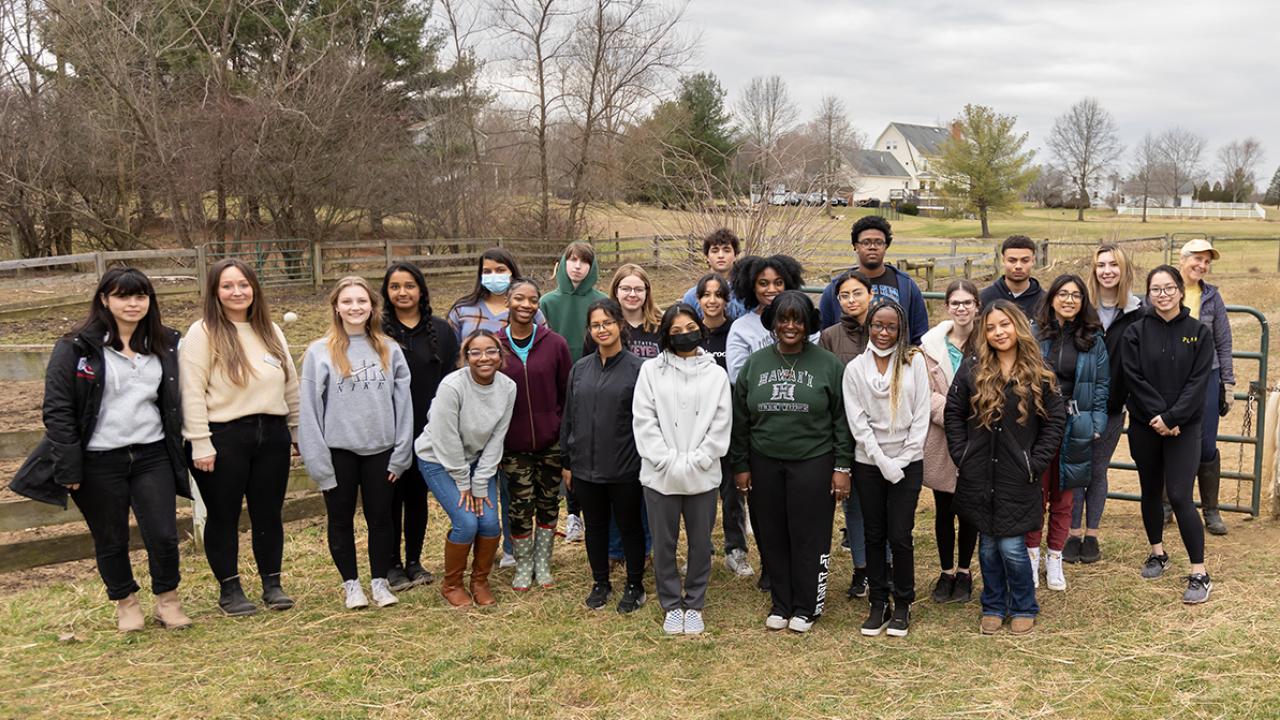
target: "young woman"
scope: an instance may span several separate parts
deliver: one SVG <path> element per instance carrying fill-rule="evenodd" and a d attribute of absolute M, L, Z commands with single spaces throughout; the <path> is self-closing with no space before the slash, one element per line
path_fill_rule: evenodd
<path fill-rule="evenodd" d="M 443 598 L 453 607 L 486 606 L 496 604 L 488 580 L 501 536 L 500 524 L 493 500 L 497 490 L 497 470 L 502 458 L 504 440 L 511 420 L 516 396 L 516 384 L 500 371 L 504 363 L 504 350 L 495 333 L 479 328 L 461 341 L 461 358 L 464 366 L 443 378 L 429 412 L 427 424 L 414 444 L 420 473 L 452 523 L 446 538 L 444 557 L 445 571 L 440 587 Z M 474 545 L 470 592 L 463 588 L 463 576 Z"/>
<path fill-rule="evenodd" d="M 733 417 L 731 453 L 738 491 L 751 494 L 754 527 L 765 570 L 769 575 L 772 606 L 765 622 L 767 629 L 807 632 L 823 611 L 828 571 L 834 501 L 843 501 L 849 494 L 853 447 L 844 411 L 841 385 L 844 368 L 834 355 L 809 341 L 821 321 L 809 297 L 798 291 L 788 291 L 774 297 L 761 318 L 764 327 L 777 338 L 777 342 L 751 354 L 743 364 L 733 389 Z"/>
<path fill-rule="evenodd" d="M 539 327 L 533 322 L 538 310 L 540 289 L 534 281 L 522 278 L 513 281 L 508 293 L 509 323 L 499 336 L 509 359 L 502 371 L 516 383 L 517 395 L 511 423 L 506 436 L 503 469 L 508 491 L 502 493 L 510 523 L 515 563 L 512 587 L 518 591 L 528 591 L 534 581 L 545 588 L 555 585 L 551 568 L 553 543 L 559 511 L 559 453 L 554 449 L 558 441 L 568 377 L 572 364 L 569 347 L 564 338 L 546 326 Z"/>
<path fill-rule="evenodd" d="M 1011 301 L 999 299 L 982 308 L 973 338 L 974 356 L 962 364 L 950 389 L 944 414 L 949 454 L 959 470 L 954 502 L 959 516 L 976 526 L 981 534 L 978 556 L 983 577 L 981 633 L 994 634 L 1001 629 L 1005 616 L 1011 616 L 1010 631 L 1020 635 L 1032 632 L 1039 611 L 1024 534 L 1040 526 L 1043 503 L 1040 479 L 1060 448 L 1065 420 L 1064 404 L 1055 386 L 1053 372 L 1047 368 L 1025 315 Z"/>
<path fill-rule="evenodd" d="M 410 372 L 410 390 L 413 405 L 412 434 L 416 436 L 425 425 L 431 403 L 444 376 L 455 370 L 458 360 L 458 341 L 444 320 L 433 315 L 428 289 L 421 271 L 413 264 L 397 262 L 391 265 L 384 276 L 381 291 L 383 302 L 383 330 L 400 346 Z M 421 556 L 428 519 L 428 491 L 415 462 L 411 462 L 393 486 L 391 564 L 387 574 L 388 583 L 393 593 L 433 581 L 432 574 L 421 565 Z M 402 563 L 400 549 L 402 527 L 404 551 Z"/>
<path fill-rule="evenodd" d="M 659 328 L 663 352 L 656 361 L 643 363 L 637 380 L 633 404 L 633 426 L 637 450 L 641 458 L 640 478 L 654 536 L 654 572 L 658 599 L 665 613 L 663 629 L 666 634 L 699 634 L 704 630 L 703 611 L 711 564 L 711 539 L 721 478 L 719 461 L 728 452 L 732 417 L 728 376 L 701 347 L 704 332 L 695 308 L 682 302 L 666 309 Z M 688 544 L 687 568 L 682 585 L 676 553 L 682 517 Z"/>
<path fill-rule="evenodd" d="M 56 343 L 46 372 L 43 411 L 46 436 L 14 478 L 11 488 L 26 497 L 65 506 L 68 491 L 83 515 L 93 538 L 98 569 L 110 600 L 116 603 L 118 629 L 123 633 L 143 630 L 145 622 L 129 557 L 129 514 L 132 507 L 146 548 L 157 621 L 166 628 L 186 628 L 192 623 L 183 611 L 177 592 L 180 577 L 175 495 L 190 496 L 181 432 L 177 350 L 179 333 L 163 325 L 154 290 L 147 276 L 134 268 L 114 268 L 105 273 L 91 298 L 88 317 Z"/>
<path fill-rule="evenodd" d="M 267 302 L 252 267 L 233 257 L 215 263 L 208 274 L 202 319 L 192 324 L 180 347 L 183 435 L 191 445 L 192 472 L 206 507 L 204 547 L 213 574 L 221 587 L 219 606 L 226 615 L 250 615 L 258 608 L 246 598 L 241 585 L 238 564 L 240 508 L 246 500 L 252 524 L 252 547 L 263 588 L 262 600 L 269 609 L 284 610 L 293 607 L 293 600 L 282 590 L 280 577 L 284 538 L 282 508 L 289 477 L 290 451 L 297 431 L 299 400 L 298 378 L 283 331 L 271 321 Z"/>
<path fill-rule="evenodd" d="M 1101 559 L 1098 532 L 1108 492 L 1107 471 L 1124 426 L 1124 409 L 1127 391 L 1121 365 L 1119 347 L 1124 330 L 1140 316 L 1141 300 L 1131 292 L 1134 280 L 1134 270 L 1127 256 L 1118 245 L 1102 244 L 1094 253 L 1093 269 L 1087 281 L 1089 300 L 1097 310 L 1102 329 L 1109 365 L 1110 384 L 1107 405 L 1107 423 L 1099 438 L 1093 442 L 1090 463 L 1090 477 L 1087 485 L 1074 489 L 1070 535 L 1063 551 L 1063 561 L 1093 563 Z"/>
<path fill-rule="evenodd" d="M 634 264 L 624 264 L 616 270 L 611 280 L 609 294 L 621 307 L 627 327 L 627 350 L 641 359 L 656 358 L 660 352 L 658 330 L 661 316 L 653 298 L 651 282 L 644 269 Z M 593 350 L 590 333 L 586 345 L 589 350 Z"/>
<path fill-rule="evenodd" d="M 970 567 L 978 536 L 977 528 L 970 522 L 957 516 L 954 504 L 957 470 L 947 451 L 944 418 L 948 391 L 964 357 L 971 354 L 975 323 L 979 310 L 979 289 L 968 279 L 956 279 L 949 284 L 944 294 L 944 305 L 949 317 L 927 332 L 922 338 L 921 349 L 924 353 L 931 391 L 931 421 L 924 448 L 924 485 L 932 490 L 935 506 L 935 536 L 942 571 L 930 597 L 937 603 L 967 602 L 971 599 L 973 583 Z"/>
<path fill-rule="evenodd" d="M 843 375 L 844 407 L 854 442 L 855 458 L 853 476 L 864 522 L 871 601 L 870 615 L 860 631 L 868 637 L 887 631 L 889 635 L 902 637 L 908 634 L 911 603 L 915 600 L 912 534 L 917 501 L 923 482 L 924 446 L 930 423 L 931 392 L 924 357 L 909 341 L 906 313 L 895 301 L 877 300 L 868 311 L 870 346 L 846 366 Z M 885 556 L 886 543 L 893 550 L 893 601 L 890 605 L 889 573 Z"/>
<path fill-rule="evenodd" d="M 700 278 L 695 288 L 698 299 L 698 304 L 702 311 L 702 321 L 704 330 L 702 347 L 722 369 L 726 368 L 726 347 L 728 335 L 732 322 L 726 317 L 726 311 L 731 298 L 729 282 L 722 276 L 715 273 L 709 273 Z"/>
<path fill-rule="evenodd" d="M 1218 287 L 1203 281 L 1220 254 L 1207 240 L 1197 239 L 1188 242 L 1181 248 L 1179 270 L 1185 289 L 1184 305 L 1192 318 L 1201 321 L 1209 330 L 1209 336 L 1214 349 L 1212 370 L 1206 388 L 1204 409 L 1201 422 L 1201 453 L 1197 470 L 1205 528 L 1213 535 L 1225 535 L 1228 531 L 1219 511 L 1219 495 L 1221 475 L 1221 461 L 1217 446 L 1219 418 L 1229 413 L 1234 397 L 1233 341 L 1224 301 Z"/>
<path fill-rule="evenodd" d="M 822 331 L 818 344 L 833 353 L 845 366 L 866 351 L 868 340 L 866 325 L 872 298 L 871 281 L 858 270 L 849 270 L 841 275 L 835 284 L 837 297 L 842 314 L 840 322 Z M 845 524 L 845 538 L 851 553 L 854 569 L 847 595 L 850 599 L 867 597 L 868 591 L 865 529 L 856 487 L 851 487 L 851 495 L 843 504 Z"/>
<path fill-rule="evenodd" d="M 773 343 L 773 334 L 762 324 L 762 313 L 779 294 L 787 290 L 799 290 L 803 281 L 803 267 L 796 261 L 787 255 L 774 255 L 769 257 L 745 256 L 734 265 L 732 282 L 734 294 L 743 300 L 746 313 L 733 321 L 726 343 L 726 360 L 730 383 L 735 382 L 739 371 L 752 353 Z"/>
<path fill-rule="evenodd" d="M 1204 565 L 1204 529 L 1193 501 L 1194 478 L 1201 451 L 1201 423 L 1206 412 L 1204 399 L 1211 378 L 1214 354 L 1211 329 L 1193 317 L 1183 302 L 1184 287 L 1182 275 L 1174 268 L 1165 264 L 1150 271 L 1146 281 L 1148 307 L 1123 336 L 1120 355 L 1128 389 L 1129 446 L 1139 474 L 1143 523 L 1151 550 L 1142 570 L 1142 577 L 1150 579 L 1160 577 L 1170 562 L 1161 542 L 1164 525 L 1161 492 L 1167 492 L 1191 566 L 1182 602 L 1189 604 L 1205 603 L 1213 587 Z"/>
<path fill-rule="evenodd" d="M 300 452 L 309 474 L 323 493 L 328 517 L 327 536 L 331 555 L 342 579 L 345 603 L 348 609 L 366 608 L 369 604 L 358 578 L 353 521 L 357 494 L 361 500 L 367 525 L 372 599 L 379 608 L 398 603 L 386 579 L 395 538 L 392 532 L 393 486 L 412 461 L 412 404 L 409 369 L 399 346 L 382 333 L 379 308 L 370 284 L 360 276 L 340 279 L 330 294 L 331 326 L 325 336 L 312 343 L 305 352 L 301 374 Z"/>
<path fill-rule="evenodd" d="M 445 318 L 459 342 L 477 329 L 484 329 L 496 333 L 506 326 L 508 315 L 507 295 L 512 279 L 522 276 L 518 264 L 513 255 L 501 248 L 490 248 L 480 255 L 475 284 L 471 292 L 456 301 Z M 540 311 L 535 318 L 535 323 L 541 325 L 546 323 Z"/>
<path fill-rule="evenodd" d="M 1093 445 L 1106 429 L 1110 377 L 1109 362 L 1099 320 L 1087 294 L 1084 281 L 1076 275 L 1066 274 L 1057 277 L 1050 286 L 1037 318 L 1036 330 L 1044 360 L 1055 374 L 1057 388 L 1066 405 L 1067 414 L 1062 448 L 1041 479 L 1049 527 L 1045 568 L 1048 587 L 1052 590 L 1065 590 L 1067 585 L 1063 569 L 1063 552 L 1067 539 L 1075 489 L 1087 487 L 1092 477 Z M 1039 563 L 1043 523 L 1027 535 L 1029 558 L 1035 572 L 1033 582 L 1038 587 Z"/>
<path fill-rule="evenodd" d="M 613 592 L 609 577 L 609 521 L 616 522 L 625 558 L 627 582 L 616 610 L 622 614 L 633 612 L 647 600 L 643 585 L 645 554 L 642 520 L 643 494 L 639 479 L 640 463 L 634 436 L 632 404 L 642 360 L 625 348 L 625 334 L 629 328 L 618 302 L 608 299 L 595 302 L 589 308 L 587 330 L 596 350 L 575 363 L 569 377 L 560 436 L 562 479 L 579 500 L 584 514 L 586 549 L 594 584 L 585 604 L 594 611 L 605 607 Z"/>

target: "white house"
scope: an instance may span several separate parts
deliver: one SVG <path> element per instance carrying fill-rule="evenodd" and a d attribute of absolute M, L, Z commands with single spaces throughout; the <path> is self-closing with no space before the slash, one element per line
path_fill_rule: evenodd
<path fill-rule="evenodd" d="M 949 130 L 941 127 L 892 122 L 880 133 L 871 150 L 857 152 L 853 162 L 859 174 L 859 187 L 854 200 L 877 199 L 883 202 L 901 199 L 917 202 L 922 209 L 943 209 L 938 195 L 939 179 L 930 171 L 930 162 L 940 154 L 942 145 L 950 136 Z"/>
<path fill-rule="evenodd" d="M 911 177 L 891 152 L 878 150 L 858 150 L 851 153 L 850 160 L 857 178 L 853 196 L 854 203 L 872 199 L 887 202 L 892 199 L 901 199 L 910 194 Z"/>

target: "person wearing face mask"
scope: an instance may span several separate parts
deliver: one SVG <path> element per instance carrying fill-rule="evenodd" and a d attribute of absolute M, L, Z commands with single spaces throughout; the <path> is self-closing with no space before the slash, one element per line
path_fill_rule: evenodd
<path fill-rule="evenodd" d="M 369 535 L 368 549 L 373 603 L 382 608 L 398 603 L 387 578 L 393 548 L 396 543 L 391 517 L 395 484 L 412 462 L 413 410 L 409 367 L 398 344 L 382 333 L 377 297 L 363 277 L 347 277 L 338 281 L 330 295 L 331 326 L 327 334 L 307 347 L 301 371 L 299 449 L 309 474 L 323 493 L 328 517 L 328 548 L 341 577 L 347 609 L 365 608 L 369 605 L 358 578 L 353 521 L 357 494 L 362 502 Z"/>
<path fill-rule="evenodd" d="M 890 223 L 882 217 L 870 215 L 859 218 L 852 227 L 851 238 L 858 260 L 857 270 L 870 280 L 873 296 L 897 301 L 907 313 L 910 326 L 908 334 L 911 344 L 917 345 L 929 326 L 927 310 L 921 291 L 912 278 L 884 260 L 893 239 Z M 838 301 L 839 287 L 838 278 L 824 289 L 820 303 L 822 328 L 829 328 L 841 322 L 842 308 Z"/>
<path fill-rule="evenodd" d="M 923 481 L 924 444 L 929 429 L 931 397 L 928 374 L 923 354 L 906 341 L 907 313 L 892 300 L 877 299 L 868 312 L 869 344 L 865 352 L 846 365 L 842 381 L 845 411 L 854 442 L 853 482 L 862 511 L 865 534 L 871 598 L 870 613 L 860 632 L 867 637 L 885 633 L 902 638 L 908 634 L 911 604 L 915 601 L 913 533 L 916 506 Z M 886 544 L 892 548 L 894 573 L 892 607 L 885 551 Z"/>
<path fill-rule="evenodd" d="M 1062 447 L 1042 477 L 1043 498 L 1047 509 L 1048 530 L 1045 569 L 1049 590 L 1065 590 L 1067 585 L 1063 569 L 1063 551 L 1067 540 L 1075 489 L 1086 487 L 1092 476 L 1093 445 L 1106 430 L 1110 377 L 1110 365 L 1098 318 L 1085 289 L 1085 282 L 1076 275 L 1063 274 L 1051 283 L 1036 323 L 1036 329 L 1043 357 L 1055 375 L 1059 392 L 1068 408 Z M 1028 552 L 1038 586 L 1042 524 L 1027 535 Z"/>
<path fill-rule="evenodd" d="M 658 598 L 665 615 L 662 629 L 668 634 L 698 634 L 704 630 L 703 612 L 711 567 L 712 535 L 720 483 L 720 459 L 728 453 L 732 416 L 728 377 L 701 347 L 703 331 L 694 307 L 681 302 L 667 309 L 660 325 L 660 340 L 664 350 L 657 360 L 642 364 L 636 383 L 632 413 L 636 447 L 641 459 L 640 479 L 654 536 L 653 563 Z M 676 553 L 682 517 L 688 542 L 687 569 L 682 584 Z"/>
<path fill-rule="evenodd" d="M 507 295 L 512 279 L 521 276 L 520 268 L 514 256 L 504 249 L 495 247 L 486 250 L 480 255 L 475 284 L 472 291 L 455 302 L 445 318 L 459 343 L 477 329 L 484 329 L 497 334 L 506 327 L 508 315 Z M 547 324 L 544 316 L 540 310 L 533 321 L 539 325 Z"/>

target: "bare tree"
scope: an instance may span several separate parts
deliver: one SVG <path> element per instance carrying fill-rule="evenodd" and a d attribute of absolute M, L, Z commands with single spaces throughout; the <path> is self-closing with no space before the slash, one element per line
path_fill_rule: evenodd
<path fill-rule="evenodd" d="M 820 168 L 816 183 L 822 190 L 829 204 L 838 187 L 852 186 L 855 182 L 851 173 L 846 171 L 849 154 L 865 144 L 860 132 L 854 128 L 848 118 L 845 103 L 836 97 L 828 95 L 822 98 L 815 118 L 811 124 L 811 131 L 818 141 Z"/>
<path fill-rule="evenodd" d="M 1165 180 L 1164 188 L 1172 199 L 1173 207 L 1180 207 L 1182 187 L 1194 181 L 1197 174 L 1201 172 L 1201 163 L 1206 144 L 1205 138 L 1183 127 L 1174 127 L 1162 133 L 1156 141 L 1162 164 L 1167 172 L 1162 173 Z"/>
<path fill-rule="evenodd" d="M 1048 139 L 1048 145 L 1059 165 L 1066 173 L 1076 188 L 1079 199 L 1077 221 L 1083 221 L 1085 209 L 1090 203 L 1089 185 L 1100 177 L 1120 156 L 1123 149 L 1118 137 L 1116 125 L 1109 112 L 1102 108 L 1096 99 L 1089 97 L 1079 101 L 1055 120 Z"/>
<path fill-rule="evenodd" d="M 1218 158 L 1224 177 L 1232 192 L 1232 202 L 1246 202 L 1255 192 L 1257 165 L 1262 161 L 1264 154 L 1261 144 L 1257 139 L 1250 137 L 1243 140 L 1234 140 L 1218 150 Z"/>
<path fill-rule="evenodd" d="M 1036 203 L 1039 207 L 1061 207 L 1064 203 L 1069 179 L 1065 172 L 1052 166 L 1038 166 L 1038 174 L 1036 178 L 1027 188 L 1024 196 L 1028 201 Z"/>
<path fill-rule="evenodd" d="M 1142 200 L 1142 222 L 1147 223 L 1147 211 L 1152 193 L 1161 183 L 1163 175 L 1167 174 L 1159 141 L 1148 132 L 1139 145 L 1134 148 L 1130 185 L 1129 189 L 1140 195 Z"/>
<path fill-rule="evenodd" d="M 786 83 L 779 75 L 766 77 L 754 77 L 742 91 L 735 105 L 735 110 L 750 158 L 750 168 L 749 177 L 752 184 L 765 184 L 777 169 L 776 156 L 780 139 L 794 127 L 799 117 L 798 107 L 791 101 Z M 762 187 L 762 196 L 767 198 L 768 189 Z"/>

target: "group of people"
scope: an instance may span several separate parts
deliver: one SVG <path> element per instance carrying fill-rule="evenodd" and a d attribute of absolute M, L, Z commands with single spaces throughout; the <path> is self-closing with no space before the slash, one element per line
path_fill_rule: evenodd
<path fill-rule="evenodd" d="M 565 539 L 584 541 L 593 581 L 584 604 L 598 610 L 611 603 L 613 565 L 626 567 L 617 612 L 631 613 L 646 603 L 645 570 L 650 561 L 666 634 L 700 634 L 712 565 L 712 533 L 720 507 L 726 567 L 741 577 L 756 575 L 748 558 L 748 522 L 760 556 L 759 587 L 771 596 L 765 627 L 806 633 L 825 611 L 836 505 L 841 504 L 853 570 L 849 598 L 870 597 L 863 635 L 906 636 L 917 596 L 912 536 L 920 491 L 932 490 L 940 571 L 930 597 L 941 604 L 972 599 L 974 549 L 982 574 L 981 632 L 1027 633 L 1034 627 L 1042 552 L 1048 589 L 1066 590 L 1064 563 L 1097 563 L 1108 466 L 1128 414 L 1130 449 L 1138 467 L 1149 554 L 1140 575 L 1158 578 L 1171 563 L 1162 543 L 1167 514 L 1175 516 L 1190 565 L 1183 602 L 1204 603 L 1213 587 L 1204 565 L 1204 531 L 1226 533 L 1218 509 L 1217 421 L 1233 398 L 1230 329 L 1220 293 L 1203 279 L 1219 252 L 1202 239 L 1183 246 L 1180 264 L 1150 270 L 1139 298 L 1131 259 L 1115 244 L 1097 247 L 1088 278 L 1060 274 L 1044 291 L 1032 274 L 1036 244 L 1019 235 L 1002 243 L 1004 274 L 985 290 L 959 278 L 945 288 L 945 319 L 930 328 L 924 297 L 912 279 L 883 260 L 894 238 L 888 221 L 869 215 L 852 226 L 857 266 L 829 282 L 817 305 L 801 290 L 803 268 L 788 255 L 745 256 L 735 234 L 721 229 L 702 241 L 708 270 L 679 301 L 660 312 L 648 273 L 633 263 L 618 267 L 603 294 L 592 245 L 575 241 L 563 251 L 548 292 L 500 247 L 480 255 L 473 291 L 436 316 L 422 271 L 407 262 L 389 266 L 378 290 L 361 277 L 342 278 L 329 293 L 330 329 L 307 347 L 298 371 L 252 267 L 231 258 L 210 268 L 201 316 L 183 336 L 163 325 L 154 289 L 142 271 L 116 267 L 103 275 L 84 322 L 56 344 L 46 375 L 45 438 L 11 483 L 24 496 L 80 507 L 94 539 L 99 570 L 123 632 L 146 624 L 127 553 L 131 507 L 147 549 L 157 621 L 169 628 L 191 625 L 180 603 L 175 497 L 191 497 L 188 470 L 207 509 L 203 546 L 227 615 L 255 614 L 239 572 L 239 514 L 246 499 L 263 607 L 283 611 L 294 605 L 281 583 L 282 509 L 293 452 L 325 496 L 329 548 L 348 608 L 394 605 L 399 591 L 434 581 L 421 560 L 431 494 L 449 518 L 439 590 L 452 607 L 494 605 L 493 564 L 512 566 L 512 590 L 551 588 L 561 495 L 569 500 Z M 353 526 L 358 497 L 368 526 L 369 595 L 360 580 Z M 683 563 L 676 552 L 682 527 L 687 543 Z M 1205 524 L 1194 507 L 1197 476 Z"/>

